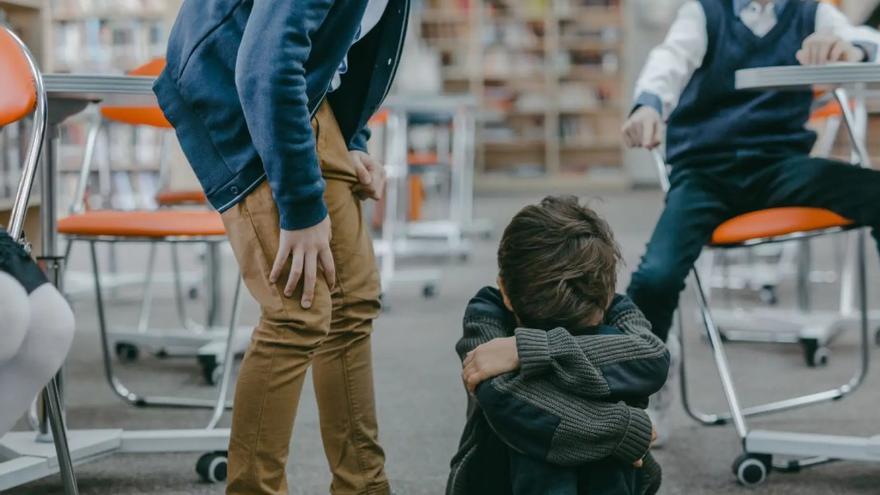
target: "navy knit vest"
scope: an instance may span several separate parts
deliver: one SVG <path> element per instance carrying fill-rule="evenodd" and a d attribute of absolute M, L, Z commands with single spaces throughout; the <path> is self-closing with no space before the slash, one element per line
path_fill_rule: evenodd
<path fill-rule="evenodd" d="M 771 153 L 794 154 L 808 154 L 815 142 L 816 134 L 805 129 L 814 95 L 811 90 L 795 91 L 739 91 L 735 89 L 735 71 L 742 69 L 772 66 L 797 65 L 796 54 L 805 39 L 814 32 L 817 4 L 816 0 L 790 0 L 780 15 L 777 25 L 762 38 L 757 37 L 734 13 L 732 0 L 699 0 L 706 14 L 708 39 L 708 50 L 702 66 L 696 71 L 683 93 L 678 106 L 669 119 L 667 142 L 667 161 L 673 165 L 709 160 L 718 157 Z"/>

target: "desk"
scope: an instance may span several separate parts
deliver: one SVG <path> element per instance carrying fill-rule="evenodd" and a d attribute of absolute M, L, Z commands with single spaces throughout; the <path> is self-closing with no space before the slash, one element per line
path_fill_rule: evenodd
<path fill-rule="evenodd" d="M 880 436 L 845 436 L 763 430 L 749 430 L 746 424 L 744 410 L 740 408 L 730 377 L 722 376 L 731 415 L 738 434 L 742 440 L 745 453 L 735 462 L 734 471 L 742 484 L 757 484 L 763 481 L 771 466 L 787 471 L 843 459 L 880 462 Z M 867 87 L 880 85 L 880 66 L 873 64 L 833 64 L 825 66 L 804 67 L 800 66 L 758 68 L 738 71 L 736 75 L 736 88 L 743 90 L 808 90 L 814 86 L 828 86 L 833 88 L 835 97 L 841 105 L 843 116 L 854 148 L 853 164 L 869 168 L 869 158 L 865 148 L 865 91 Z M 816 331 L 825 325 L 855 324 L 860 332 L 862 366 L 848 383 L 837 389 L 776 404 L 773 410 L 784 410 L 824 401 L 843 398 L 861 385 L 866 374 L 870 348 L 868 332 L 869 315 L 865 306 L 855 309 L 855 293 L 865 297 L 866 278 L 864 261 L 865 249 L 865 229 L 859 229 L 849 244 L 849 256 L 842 280 L 840 312 L 833 315 L 821 315 L 817 310 L 790 322 Z M 793 456 L 796 460 L 778 464 L 772 464 L 772 456 Z M 844 87 L 854 88 L 855 112 L 851 106 L 851 101 Z M 724 327 L 718 311 L 713 311 L 719 327 Z M 736 323 L 732 317 L 727 323 Z"/>
<path fill-rule="evenodd" d="M 43 80 L 48 99 L 48 116 L 47 141 L 41 165 L 41 216 L 42 258 L 45 262 L 50 280 L 60 288 L 63 283 L 61 276 L 63 259 L 58 249 L 57 228 L 57 175 L 60 125 L 68 118 L 82 111 L 91 103 L 104 102 L 131 105 L 155 105 L 156 101 L 152 91 L 152 78 L 122 76 L 46 74 Z M 92 461 L 115 453 L 132 452 L 199 452 L 226 451 L 230 430 L 209 428 L 202 429 L 129 431 L 118 429 L 92 430 L 70 430 L 68 436 L 70 453 L 74 464 Z M 11 460 L 0 463 L 0 491 L 59 472 L 59 464 L 54 447 L 44 434 L 26 431 L 9 433 L 0 439 L 0 455 Z"/>

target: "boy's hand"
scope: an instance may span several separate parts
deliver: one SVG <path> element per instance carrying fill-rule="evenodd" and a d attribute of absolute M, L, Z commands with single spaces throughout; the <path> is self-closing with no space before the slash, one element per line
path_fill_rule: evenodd
<path fill-rule="evenodd" d="M 519 360 L 515 337 L 505 337 L 492 340 L 479 346 L 468 354 L 463 363 L 464 368 L 462 374 L 463 381 L 468 391 L 473 394 L 479 384 L 486 380 L 505 373 L 513 371 L 519 368 Z"/>
<path fill-rule="evenodd" d="M 359 199 L 364 200 L 369 199 L 380 200 L 383 193 L 386 179 L 384 166 L 367 153 L 357 150 L 351 150 L 349 154 L 354 166 L 360 183 L 354 189 L 355 193 Z"/>
<path fill-rule="evenodd" d="M 796 57 L 799 62 L 803 65 L 823 65 L 836 62 L 860 62 L 864 60 L 865 56 L 865 52 L 860 48 L 836 35 L 828 33 L 815 33 L 806 38 L 801 49 L 797 52 Z"/>
<path fill-rule="evenodd" d="M 314 289 L 316 282 L 318 262 L 320 263 L 327 283 L 331 288 L 335 285 L 335 265 L 330 247 L 331 231 L 331 222 L 328 214 L 323 221 L 314 226 L 300 230 L 290 231 L 281 229 L 278 249 L 269 278 L 271 283 L 275 284 L 278 280 L 286 262 L 292 255 L 292 262 L 289 276 L 284 289 L 285 297 L 291 297 L 301 277 L 304 277 L 301 304 L 304 309 L 310 309 L 314 298 Z"/>
<path fill-rule="evenodd" d="M 630 148 L 641 148 L 652 149 L 660 145 L 662 142 L 665 131 L 665 126 L 661 116 L 653 107 L 647 106 L 641 106 L 631 115 L 622 128 L 622 132 L 625 145 Z"/>

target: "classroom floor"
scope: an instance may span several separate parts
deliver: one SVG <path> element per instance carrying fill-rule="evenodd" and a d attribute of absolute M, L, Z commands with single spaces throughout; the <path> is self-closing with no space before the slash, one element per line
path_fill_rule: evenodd
<path fill-rule="evenodd" d="M 451 348 L 460 334 L 460 320 L 465 302 L 480 286 L 493 283 L 497 234 L 490 240 L 476 240 L 469 262 L 452 261 L 446 266 L 437 298 L 425 301 L 416 286 L 393 286 L 385 296 L 389 307 L 375 325 L 375 369 L 382 442 L 387 450 L 387 472 L 398 495 L 440 495 L 444 491 L 449 459 L 455 450 L 464 420 L 465 397 L 459 378 L 460 367 Z M 664 469 L 663 494 L 876 494 L 880 485 L 880 466 L 850 462 L 822 466 L 797 474 L 773 473 L 765 485 L 750 491 L 736 485 L 729 466 L 740 450 L 732 427 L 703 428 L 690 422 L 677 403 L 673 411 L 671 441 L 655 454 Z M 93 299 L 87 290 L 75 294 L 79 328 L 68 368 L 67 393 L 69 425 L 74 428 L 196 428 L 207 422 L 210 413 L 175 410 L 135 410 L 113 397 L 99 371 L 99 355 Z M 818 390 L 846 379 L 855 363 L 855 334 L 846 334 L 832 346 L 831 362 L 826 369 L 807 369 L 798 346 L 741 344 L 730 346 L 730 358 L 745 403 L 776 397 L 781 393 Z M 196 454 L 118 455 L 76 468 L 82 495 L 162 494 L 222 494 L 222 486 L 200 483 L 194 470 Z M 876 417 L 880 400 L 880 376 L 874 367 L 866 387 L 848 401 L 765 418 L 753 423 L 763 428 L 863 435 L 877 433 L 880 427 Z M 653 190 L 603 194 L 595 203 L 615 229 L 627 261 L 621 280 L 624 287 L 660 210 L 661 195 Z M 288 470 L 292 495 L 328 494 L 329 478 L 320 440 L 312 387 L 307 381 L 300 407 Z M 209 397 L 214 390 L 202 385 L 198 369 L 190 359 L 159 360 L 149 356 L 121 370 L 133 389 Z M 690 292 L 684 299 L 694 398 L 706 408 L 722 406 L 716 375 L 705 344 L 698 335 Z M 538 197 L 478 197 L 477 215 L 494 220 L 497 233 L 519 207 Z M 133 322 L 137 316 L 138 291 L 124 290 L 111 303 L 110 322 Z M 60 479 L 55 476 L 5 492 L 11 495 L 44 495 L 61 493 Z M 817 267 L 827 267 L 835 255 L 828 241 L 820 241 L 815 249 Z M 871 249 L 870 264 L 874 307 L 880 306 L 877 260 Z M 172 324 L 172 301 L 166 289 L 156 302 L 169 308 L 156 318 Z M 835 288 L 826 287 L 815 292 L 816 305 L 834 304 Z M 87 267 L 84 249 L 77 250 L 72 264 L 74 272 Z M 791 283 L 781 287 L 781 304 L 793 304 Z M 257 309 L 249 302 L 242 316 L 243 323 L 255 320 Z M 227 257 L 227 277 L 235 264 Z"/>

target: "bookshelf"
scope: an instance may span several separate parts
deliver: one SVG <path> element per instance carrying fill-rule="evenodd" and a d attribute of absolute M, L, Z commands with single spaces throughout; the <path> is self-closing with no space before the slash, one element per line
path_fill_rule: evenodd
<path fill-rule="evenodd" d="M 582 189 L 589 186 L 611 187 L 627 185 L 618 133 L 623 117 L 622 101 L 623 73 L 621 66 L 623 47 L 623 17 L 619 0 L 427 0 L 420 14 L 420 27 L 423 41 L 441 55 L 444 92 L 470 92 L 478 98 L 480 109 L 478 136 L 477 185 L 481 190 Z"/>

